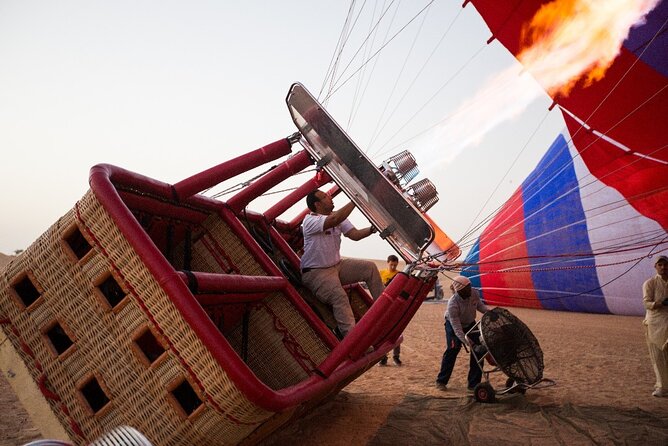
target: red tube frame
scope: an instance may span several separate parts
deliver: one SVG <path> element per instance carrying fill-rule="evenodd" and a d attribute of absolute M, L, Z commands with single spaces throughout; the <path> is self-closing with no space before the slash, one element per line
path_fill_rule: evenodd
<path fill-rule="evenodd" d="M 174 198 L 181 200 L 203 191 L 239 174 L 286 155 L 291 152 L 291 144 L 288 138 L 284 138 L 248 153 L 227 161 L 183 180 L 173 185 Z"/>
<path fill-rule="evenodd" d="M 336 389 L 341 387 L 341 383 L 383 355 L 382 350 L 363 356 L 356 354 L 362 345 L 372 345 L 377 330 L 364 331 L 364 327 L 371 330 L 386 306 L 395 307 L 399 298 L 384 293 L 360 321 L 360 330 L 356 330 L 334 349 L 325 363 L 332 365 L 327 368 L 329 380 L 315 374 L 294 386 L 274 391 L 257 378 L 241 360 L 198 303 L 180 276 L 163 256 L 123 202 L 115 186 L 141 187 L 141 191 L 146 191 L 168 199 L 176 197 L 193 206 L 217 212 L 240 237 L 264 269 L 275 277 L 282 274 L 268 258 L 232 212 L 223 203 L 194 194 L 205 184 L 218 183 L 223 176 L 223 165 L 235 172 L 249 169 L 250 164 L 240 157 L 233 163 L 225 163 L 182 181 L 173 187 L 167 184 L 109 165 L 97 165 L 90 170 L 90 187 L 101 204 L 114 220 L 120 230 L 176 306 L 185 320 L 242 393 L 254 404 L 269 411 L 279 412 L 317 398 L 322 398 Z M 307 305 L 290 285 L 284 291 L 295 307 L 321 336 L 327 345 L 334 346 L 337 342 L 321 320 L 316 317 Z M 262 159 L 266 159 L 268 149 L 274 156 L 289 147 L 288 140 L 282 140 L 260 150 Z M 235 176 L 228 172 L 224 176 L 229 177 Z M 244 201 L 238 200 L 236 208 Z M 336 194 L 337 186 L 331 190 Z"/>
<path fill-rule="evenodd" d="M 200 272 L 195 271 L 187 273 L 179 271 L 179 277 L 187 284 L 189 284 L 189 274 L 195 279 L 198 292 L 207 293 L 220 293 L 233 292 L 237 293 L 240 286 L 249 293 L 258 292 L 265 292 L 282 291 L 287 287 L 288 282 L 284 277 L 270 276 L 253 276 L 233 274 L 235 275 Z"/>
<path fill-rule="evenodd" d="M 331 181 L 331 177 L 324 171 L 320 171 L 312 178 L 293 191 L 281 200 L 275 205 L 268 209 L 264 214 L 265 217 L 268 222 L 273 222 L 281 215 L 300 200 L 302 199 L 312 191 Z"/>
<path fill-rule="evenodd" d="M 261 177 L 253 183 L 236 194 L 227 201 L 228 206 L 236 213 L 241 212 L 251 201 L 267 191 L 277 184 L 283 181 L 293 175 L 305 169 L 311 162 L 309 155 L 305 150 L 303 150 Z"/>

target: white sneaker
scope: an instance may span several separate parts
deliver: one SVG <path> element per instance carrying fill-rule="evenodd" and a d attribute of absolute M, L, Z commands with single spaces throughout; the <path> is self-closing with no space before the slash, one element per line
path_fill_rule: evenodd
<path fill-rule="evenodd" d="M 661 388 L 657 388 L 652 394 L 652 396 L 659 397 L 667 397 L 668 395 L 668 391 L 665 390 Z"/>

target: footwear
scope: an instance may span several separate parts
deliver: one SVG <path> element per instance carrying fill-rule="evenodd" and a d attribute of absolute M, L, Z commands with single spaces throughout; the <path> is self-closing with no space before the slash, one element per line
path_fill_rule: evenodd
<path fill-rule="evenodd" d="M 475 387 L 467 387 L 467 393 L 474 393 L 475 391 Z"/>
<path fill-rule="evenodd" d="M 664 392 L 663 389 L 659 388 L 657 389 L 656 389 L 652 392 L 652 396 L 657 397 L 661 397 L 668 396 L 668 392 Z"/>
<path fill-rule="evenodd" d="M 382 366 L 387 366 L 387 357 L 384 357 L 380 360 L 379 365 Z"/>
<path fill-rule="evenodd" d="M 402 365 L 402 362 L 398 356 L 394 356 L 396 357 L 393 357 L 393 362 L 394 360 L 395 365 L 400 366 Z"/>
<path fill-rule="evenodd" d="M 447 390 L 447 384 L 437 380 L 435 383 L 436 387 L 441 390 Z"/>

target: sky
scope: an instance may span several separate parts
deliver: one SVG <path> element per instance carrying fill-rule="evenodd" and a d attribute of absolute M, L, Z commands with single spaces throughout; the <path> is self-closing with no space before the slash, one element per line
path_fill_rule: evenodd
<path fill-rule="evenodd" d="M 296 131 L 284 101 L 291 83 L 300 82 L 318 97 L 325 82 L 351 3 L 334 1 L 229 2 L 213 1 L 64 1 L 0 0 L 0 189 L 0 252 L 8 254 L 27 247 L 77 203 L 88 189 L 88 169 L 99 163 L 110 163 L 171 184 L 207 168 L 287 136 Z M 486 43 L 491 33 L 471 4 L 462 9 L 460 0 L 384 1 L 354 2 L 353 24 L 338 62 L 326 108 L 367 155 L 377 164 L 406 148 L 414 153 L 423 176 L 435 183 L 441 199 L 428 213 L 451 238 L 458 239 L 474 224 L 504 202 L 534 167 L 564 125 L 558 110 L 548 111 L 551 101 L 544 93 L 513 118 L 497 126 L 461 150 L 452 151 L 453 141 L 432 130 L 481 89 L 487 79 L 518 63 L 498 42 Z M 358 242 L 344 241 L 342 253 L 349 256 L 383 258 L 394 251 L 386 242 L 376 237 Z M 270 195 L 249 206 L 261 210 L 276 199 Z M 368 225 L 361 213 L 350 217 L 359 228 Z M 309 175 L 300 175 L 297 184 L 306 180 Z"/>

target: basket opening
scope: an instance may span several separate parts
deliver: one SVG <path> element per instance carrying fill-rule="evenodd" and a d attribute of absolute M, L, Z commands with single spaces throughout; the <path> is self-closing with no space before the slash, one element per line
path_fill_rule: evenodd
<path fill-rule="evenodd" d="M 25 307 L 28 307 L 36 301 L 40 297 L 40 293 L 28 275 L 26 275 L 15 284 L 12 287 L 18 296 Z"/>
<path fill-rule="evenodd" d="M 110 401 L 110 399 L 94 375 L 79 388 L 81 394 L 90 407 L 93 413 L 97 413 L 105 407 Z"/>
<path fill-rule="evenodd" d="M 165 349 L 152 333 L 150 329 L 147 328 L 144 332 L 139 335 L 134 341 L 139 349 L 144 355 L 148 363 L 151 364 L 157 360 L 165 351 Z"/>
<path fill-rule="evenodd" d="M 191 415 L 196 409 L 202 405 L 202 402 L 188 382 L 189 381 L 184 380 L 170 392 L 178 404 L 187 416 Z"/>
<path fill-rule="evenodd" d="M 102 281 L 97 287 L 102 295 L 104 296 L 109 305 L 112 309 L 115 307 L 125 298 L 126 294 L 122 289 L 113 276 L 114 275 L 109 274 L 107 278 Z"/>
<path fill-rule="evenodd" d="M 44 333 L 50 342 L 53 348 L 57 353 L 59 355 L 63 354 L 66 351 L 74 344 L 63 328 L 58 322 L 54 322 L 52 326 Z"/>
<path fill-rule="evenodd" d="M 67 244 L 76 257 L 77 259 L 81 260 L 92 248 L 91 246 L 80 231 L 78 227 L 76 227 L 63 239 Z"/>

